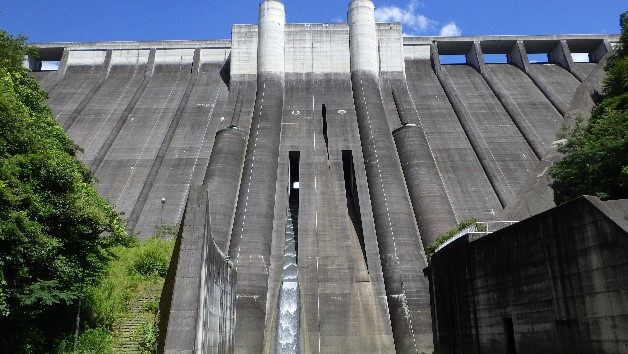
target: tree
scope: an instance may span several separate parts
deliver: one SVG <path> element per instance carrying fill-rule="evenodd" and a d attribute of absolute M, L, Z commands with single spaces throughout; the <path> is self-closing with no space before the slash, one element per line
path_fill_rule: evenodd
<path fill-rule="evenodd" d="M 628 198 L 628 11 L 619 16 L 622 32 L 619 44 L 614 55 L 609 60 L 605 68 L 607 75 L 604 81 L 604 98 L 594 109 L 587 124 L 577 122 L 566 142 L 559 150 L 566 157 L 550 169 L 550 175 L 554 180 L 551 185 L 554 190 L 554 199 L 558 205 L 584 194 L 595 195 L 604 200 Z"/>
<path fill-rule="evenodd" d="M 13 37 L 0 29 L 0 315 L 0 352 L 41 352 L 52 347 L 50 341 L 56 329 L 72 328 L 71 318 L 84 285 L 99 277 L 111 257 L 110 248 L 129 241 L 123 224 L 115 211 L 93 189 L 93 177 L 88 168 L 77 159 L 76 154 L 79 149 L 56 122 L 45 102 L 47 95 L 22 66 L 23 56 L 36 54 L 35 49 L 27 45 L 24 36 Z M 55 328 L 55 320 L 64 323 Z"/>

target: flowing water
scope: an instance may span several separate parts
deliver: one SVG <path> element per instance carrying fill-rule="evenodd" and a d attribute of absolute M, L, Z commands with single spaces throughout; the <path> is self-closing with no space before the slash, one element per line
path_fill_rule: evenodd
<path fill-rule="evenodd" d="M 297 250 L 298 228 L 298 201 L 295 203 L 291 201 L 286 222 L 285 235 L 285 244 L 283 268 L 283 279 L 280 292 L 279 311 L 279 319 L 277 329 L 277 353 L 282 354 L 294 354 L 298 353 L 299 332 L 299 289 L 297 279 Z"/>

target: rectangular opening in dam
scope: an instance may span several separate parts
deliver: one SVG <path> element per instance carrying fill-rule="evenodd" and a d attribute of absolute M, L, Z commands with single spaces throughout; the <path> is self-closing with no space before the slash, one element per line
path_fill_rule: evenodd
<path fill-rule="evenodd" d="M 299 200 L 299 190 L 300 186 L 299 181 L 300 157 L 300 151 L 289 151 L 289 179 L 290 177 L 289 186 L 289 217 L 291 221 L 294 240 L 295 260 L 296 264 L 298 261 L 298 222 Z"/>
<path fill-rule="evenodd" d="M 342 150 L 342 156 L 344 176 L 346 202 L 348 214 L 350 218 L 352 226 L 358 239 L 362 253 L 364 264 L 366 265 L 366 269 L 368 272 L 368 266 L 366 254 L 360 207 L 359 197 L 358 193 L 353 156 L 352 150 Z"/>
<path fill-rule="evenodd" d="M 507 54 L 503 53 L 505 54 L 485 54 L 483 55 L 485 64 L 504 64 L 508 63 L 508 61 Z"/>
<path fill-rule="evenodd" d="M 440 54 L 439 57 L 440 63 L 444 65 L 456 65 L 467 64 L 467 60 L 466 55 L 462 54 L 451 55 L 447 54 Z"/>
<path fill-rule="evenodd" d="M 49 48 L 39 48 L 37 54 L 33 56 L 29 56 L 25 62 L 30 70 L 35 72 L 42 71 L 57 71 L 60 66 L 64 51 L 64 47 L 51 47 Z"/>
<path fill-rule="evenodd" d="M 585 53 L 573 52 L 571 54 L 573 62 L 578 63 L 588 63 L 592 62 L 591 58 L 589 53 Z"/>
<path fill-rule="evenodd" d="M 324 103 L 322 106 L 322 123 L 324 139 L 327 152 L 327 157 L 329 160 L 329 152 L 328 137 L 328 133 L 327 128 L 328 130 L 327 117 L 327 111 L 326 106 Z"/>
<path fill-rule="evenodd" d="M 511 354 L 516 354 L 516 348 L 514 328 L 512 318 L 503 318 L 503 328 L 506 341 L 505 340 L 506 346 L 506 353 Z"/>
<path fill-rule="evenodd" d="M 528 55 L 527 53 L 528 60 L 530 64 L 544 64 L 549 62 L 549 54 L 547 53 L 529 53 Z"/>
<path fill-rule="evenodd" d="M 60 61 L 42 61 L 40 71 L 58 71 L 60 65 Z"/>

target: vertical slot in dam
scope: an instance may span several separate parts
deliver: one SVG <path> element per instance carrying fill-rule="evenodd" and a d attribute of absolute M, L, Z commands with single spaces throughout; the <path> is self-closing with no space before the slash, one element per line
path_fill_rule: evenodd
<path fill-rule="evenodd" d="M 279 306 L 279 319 L 277 329 L 277 348 L 276 352 L 280 354 L 292 354 L 298 352 L 299 334 L 299 310 L 300 312 L 298 277 L 298 221 L 299 199 L 299 170 L 300 154 L 297 150 L 289 152 L 290 168 L 289 176 L 290 176 L 288 195 L 289 205 L 287 214 L 285 230 L 285 239 L 282 282 L 280 293 Z"/>
<path fill-rule="evenodd" d="M 353 152 L 350 150 L 342 150 L 342 154 L 346 199 L 347 210 L 352 224 L 358 239 L 362 253 L 363 259 L 368 271 L 368 266 L 364 238 L 359 198 L 357 190 L 357 184 L 355 176 L 355 172 L 353 156 Z"/>

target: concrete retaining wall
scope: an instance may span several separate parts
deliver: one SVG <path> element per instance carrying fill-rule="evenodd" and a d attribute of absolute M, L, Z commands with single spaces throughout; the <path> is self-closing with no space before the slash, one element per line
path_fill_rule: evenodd
<path fill-rule="evenodd" d="M 430 266 L 424 272 L 429 276 L 435 347 L 437 353 L 617 353 L 626 353 L 628 348 L 628 223 L 625 214 L 626 202 L 602 202 L 594 197 L 583 197 L 474 241 L 470 235 L 461 237 L 433 255 Z"/>
<path fill-rule="evenodd" d="M 196 187 L 190 193 L 182 226 L 179 233 L 160 303 L 160 335 L 158 353 L 229 353 L 233 351 L 235 317 L 236 273 L 230 261 L 228 261 L 212 240 L 209 225 L 208 200 L 205 187 Z"/>

